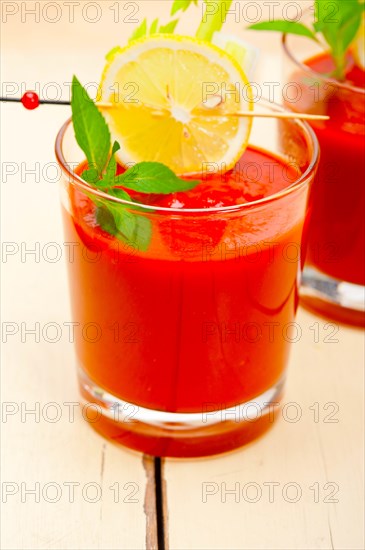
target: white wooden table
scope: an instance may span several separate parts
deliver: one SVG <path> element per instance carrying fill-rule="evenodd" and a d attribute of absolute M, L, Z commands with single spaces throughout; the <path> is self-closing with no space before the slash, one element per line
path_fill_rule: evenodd
<path fill-rule="evenodd" d="M 82 416 L 73 363 L 73 349 L 66 324 L 71 321 L 65 270 L 63 238 L 54 163 L 53 146 L 56 133 L 69 113 L 68 107 L 42 108 L 33 113 L 9 104 L 2 107 L 2 327 L 3 331 L 2 374 L 2 548 L 7 549 L 195 549 L 323 549 L 350 550 L 363 548 L 363 435 L 363 368 L 364 346 L 363 331 L 335 325 L 299 309 L 297 322 L 303 334 L 293 346 L 282 418 L 266 436 L 237 452 L 209 459 L 156 461 L 107 442 L 89 428 Z M 40 20 L 28 13 L 35 2 L 2 2 L 2 92 L 35 86 L 50 93 L 53 81 L 67 98 L 67 84 L 75 72 L 82 81 L 97 81 L 103 64 L 103 55 L 116 44 L 124 42 L 135 24 L 127 21 L 116 23 L 116 2 L 96 2 L 102 18 L 94 24 L 82 17 L 82 11 L 88 3 L 87 19 L 96 18 L 89 1 L 74 4 L 74 23 L 69 22 L 70 8 L 65 2 L 55 2 L 43 13 L 46 2 L 40 2 Z M 242 33 L 245 21 L 228 23 L 228 28 L 260 45 L 263 53 L 257 82 L 281 79 L 279 37 Z M 124 19 L 137 8 L 135 19 L 167 13 L 166 2 L 119 2 L 119 17 Z M 185 17 L 180 29 L 189 33 L 194 15 Z M 60 12 L 59 22 L 48 22 Z"/>

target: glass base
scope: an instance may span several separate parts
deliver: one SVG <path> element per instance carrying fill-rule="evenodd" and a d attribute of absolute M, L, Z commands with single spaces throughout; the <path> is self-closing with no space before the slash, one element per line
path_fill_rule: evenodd
<path fill-rule="evenodd" d="M 302 304 L 325 316 L 329 316 L 338 321 L 354 325 L 361 326 L 365 326 L 365 287 L 361 285 L 340 281 L 329 276 L 319 271 L 312 267 L 305 267 L 302 278 L 301 295 Z"/>
<path fill-rule="evenodd" d="M 280 402 L 283 390 L 284 378 L 264 393 L 247 402 L 221 410 L 213 409 L 212 404 L 206 403 L 198 413 L 174 413 L 144 408 L 117 398 L 95 384 L 83 370 L 79 369 L 79 381 L 81 394 L 88 405 L 84 418 L 102 435 L 114 442 L 153 456 L 170 457 L 199 457 L 223 453 L 240 447 L 258 437 L 272 426 L 280 410 Z"/>

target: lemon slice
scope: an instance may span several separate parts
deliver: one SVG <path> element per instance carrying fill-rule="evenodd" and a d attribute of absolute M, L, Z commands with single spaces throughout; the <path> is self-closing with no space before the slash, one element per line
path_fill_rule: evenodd
<path fill-rule="evenodd" d="M 253 109 L 252 90 L 243 70 L 233 58 L 216 46 L 193 38 L 164 34 L 145 38 L 134 42 L 124 48 L 113 51 L 104 70 L 101 83 L 101 101 L 112 104 L 103 110 L 113 138 L 119 142 L 121 147 L 117 154 L 118 161 L 125 165 L 136 162 L 147 161 L 163 162 L 178 174 L 190 174 L 200 172 L 208 162 L 210 171 L 228 170 L 233 167 L 247 146 L 252 122 L 250 118 L 226 116 L 237 111 Z"/>
<path fill-rule="evenodd" d="M 365 15 L 363 12 L 361 24 L 356 36 L 352 45 L 352 49 L 355 61 L 358 66 L 363 70 L 365 70 Z"/>

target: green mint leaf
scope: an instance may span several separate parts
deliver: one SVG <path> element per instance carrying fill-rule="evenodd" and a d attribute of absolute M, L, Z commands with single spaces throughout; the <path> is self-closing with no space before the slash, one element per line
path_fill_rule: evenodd
<path fill-rule="evenodd" d="M 361 11 L 355 11 L 353 15 L 346 21 L 345 21 L 341 27 L 340 34 L 341 32 L 342 43 L 344 51 L 346 51 L 350 45 L 353 40 L 356 36 L 361 24 L 362 9 Z"/>
<path fill-rule="evenodd" d="M 106 232 L 113 236 L 118 237 L 118 230 L 115 224 L 113 215 L 108 209 L 104 203 L 100 203 L 98 207 L 96 213 L 96 221 L 99 226 Z"/>
<path fill-rule="evenodd" d="M 317 39 L 314 32 L 310 29 L 301 23 L 292 21 L 276 20 L 271 21 L 267 21 L 254 24 L 249 26 L 248 29 L 251 30 L 277 31 L 279 32 L 298 35 L 305 36 L 314 40 L 318 40 Z"/>
<path fill-rule="evenodd" d="M 71 102 L 72 114 L 72 118 L 76 141 L 85 154 L 90 168 L 96 170 L 101 174 L 107 162 L 110 150 L 110 133 L 105 120 L 95 104 L 84 89 L 75 75 L 72 82 L 72 98 Z"/>
<path fill-rule="evenodd" d="M 140 26 L 134 31 L 128 41 L 129 42 L 131 42 L 138 39 L 143 37 L 147 35 L 147 19 L 145 18 L 142 22 Z"/>
<path fill-rule="evenodd" d="M 112 214 L 116 228 L 127 241 L 133 242 L 135 233 L 136 223 L 136 216 L 132 213 L 127 210 L 123 205 L 119 205 L 115 203 L 110 202 L 108 205 L 108 211 Z"/>
<path fill-rule="evenodd" d="M 132 200 L 130 196 L 127 192 L 122 189 L 114 187 L 114 188 L 110 190 L 109 194 L 116 197 L 117 198 L 131 202 L 132 202 Z"/>
<path fill-rule="evenodd" d="M 150 219 L 145 216 L 135 215 L 136 222 L 134 235 L 133 240 L 137 247 L 139 251 L 144 251 L 148 250 L 150 243 L 152 235 L 152 225 Z"/>
<path fill-rule="evenodd" d="M 84 170 L 81 175 L 80 177 L 86 181 L 88 183 L 96 187 L 100 179 L 100 175 L 97 169 L 95 168 L 89 168 L 91 169 Z"/>
<path fill-rule="evenodd" d="M 115 156 L 115 154 L 120 148 L 119 143 L 115 141 L 113 145 L 110 158 L 106 169 L 103 178 L 99 180 L 96 184 L 97 187 L 104 189 L 111 187 L 113 187 L 116 175 L 117 163 Z"/>
<path fill-rule="evenodd" d="M 115 154 L 120 148 L 119 143 L 115 141 L 113 146 L 107 167 L 104 173 L 101 178 L 99 172 L 93 168 L 85 170 L 81 175 L 84 180 L 91 184 L 95 187 L 107 192 L 108 189 L 113 187 L 116 175 L 117 163 L 115 158 Z"/>
<path fill-rule="evenodd" d="M 169 168 L 162 163 L 154 162 L 140 162 L 127 170 L 126 172 L 118 176 L 115 180 L 115 184 L 143 193 L 148 193 L 167 194 L 182 191 L 186 191 L 193 188 L 200 183 L 198 180 L 184 180 L 180 178 Z"/>
<path fill-rule="evenodd" d="M 185 12 L 190 6 L 193 2 L 196 7 L 198 4 L 197 0 L 175 0 L 173 3 L 171 10 L 171 16 L 172 16 L 179 11 L 181 11 Z"/>
<path fill-rule="evenodd" d="M 135 215 L 127 210 L 126 206 L 103 199 L 95 199 L 98 206 L 97 213 L 97 222 L 105 231 L 121 238 L 126 241 L 132 241 L 133 239 L 136 224 Z M 126 194 L 129 198 L 130 201 L 130 197 Z"/>
<path fill-rule="evenodd" d="M 146 251 L 149 247 L 152 235 L 152 225 L 150 220 L 145 216 L 136 214 L 127 210 L 125 206 L 114 203 L 107 203 L 103 201 L 99 206 L 97 210 L 96 220 L 98 224 L 103 230 L 128 244 L 136 246 L 141 251 Z"/>
<path fill-rule="evenodd" d="M 141 251 L 147 251 L 152 237 L 152 225 L 150 221 L 146 216 L 140 215 L 130 211 L 127 206 L 102 199 L 98 199 L 94 201 L 97 205 L 96 220 L 98 224 L 103 230 L 128 244 L 136 246 Z M 129 194 L 122 189 L 114 188 L 109 190 L 108 194 L 129 202 L 133 202 Z"/>
<path fill-rule="evenodd" d="M 177 19 L 170 22 L 165 25 L 161 25 L 159 28 L 159 33 L 164 33 L 171 34 L 173 33 L 178 22 L 178 19 Z"/>

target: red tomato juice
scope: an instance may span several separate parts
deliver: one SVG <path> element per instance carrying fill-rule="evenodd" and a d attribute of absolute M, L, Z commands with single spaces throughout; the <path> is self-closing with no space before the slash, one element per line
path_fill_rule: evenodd
<path fill-rule="evenodd" d="M 64 214 L 67 241 L 77 243 L 78 250 L 69 266 L 74 320 L 90 330 L 90 335 L 77 338 L 76 347 L 79 364 L 94 382 L 118 398 L 148 408 L 174 412 L 199 412 L 207 402 L 219 409 L 247 401 L 263 393 L 280 379 L 286 364 L 290 331 L 297 304 L 298 282 L 298 253 L 302 238 L 302 222 L 296 223 L 270 241 L 265 242 L 265 230 L 258 239 L 254 234 L 255 228 L 245 228 L 253 233 L 246 248 L 228 247 L 230 226 L 220 219 L 210 223 L 202 219 L 193 232 L 187 224 L 185 233 L 173 232 L 162 216 L 154 227 L 151 248 L 158 251 L 158 260 L 149 253 L 139 253 L 105 232 L 95 223 L 95 205 L 83 194 L 71 187 L 70 198 L 72 217 L 65 209 Z M 241 175 L 237 181 L 237 170 L 223 177 L 209 176 L 194 190 L 165 197 L 154 197 L 153 205 L 190 207 L 239 204 L 270 195 L 288 186 L 288 176 L 295 180 L 295 174 L 278 159 L 259 150 L 247 150 L 239 166 L 255 165 L 261 168 L 260 180 L 250 182 Z M 269 180 L 268 161 L 276 167 L 274 182 Z M 191 244 L 202 251 L 195 255 L 188 250 Z M 258 212 L 255 219 L 258 225 L 265 223 Z"/>
<path fill-rule="evenodd" d="M 96 222 L 96 206 L 82 191 L 73 186 L 68 186 L 68 205 L 63 209 L 66 240 L 74 245 L 74 258 L 68 263 L 74 321 L 83 329 L 76 331 L 76 352 L 79 366 L 92 382 L 113 397 L 143 408 L 174 413 L 201 413 L 205 411 L 217 411 L 253 400 L 272 388 L 281 386 L 291 341 L 297 337 L 294 321 L 298 300 L 298 274 L 303 258 L 303 230 L 309 187 L 301 187 L 294 192 L 252 209 L 243 215 L 239 205 L 262 199 L 281 191 L 298 179 L 298 173 L 292 166 L 262 150 L 248 148 L 234 170 L 222 175 L 205 175 L 199 185 L 189 192 L 166 195 L 135 195 L 134 199 L 153 206 L 180 209 L 173 212 L 151 212 L 152 238 L 147 251 L 140 251 L 104 231 Z M 150 454 L 166 456 L 198 456 L 220 452 L 242 445 L 270 427 L 274 418 L 267 414 L 253 423 L 220 422 L 205 433 L 215 435 L 208 440 L 194 432 L 164 433 L 148 424 L 118 424 L 104 416 L 93 427 L 115 441 Z M 184 209 L 234 206 L 238 211 L 230 213 L 184 213 Z M 88 401 L 93 399 L 81 381 L 81 391 Z"/>
<path fill-rule="evenodd" d="M 291 75 L 290 80 L 300 85 L 299 100 L 287 104 L 290 108 L 300 112 L 307 112 L 330 115 L 330 121 L 311 123 L 320 143 L 321 155 L 317 181 L 313 191 L 313 209 L 311 217 L 307 258 L 308 263 L 334 278 L 361 285 L 365 285 L 365 222 L 365 94 L 345 86 L 338 86 L 330 81 L 321 81 L 320 76 L 317 82 L 302 70 Z M 322 54 L 305 61 L 305 65 L 319 75 L 330 74 L 334 67 L 333 62 L 328 54 Z M 349 58 L 345 84 L 358 88 L 365 89 L 365 73 Z"/>

